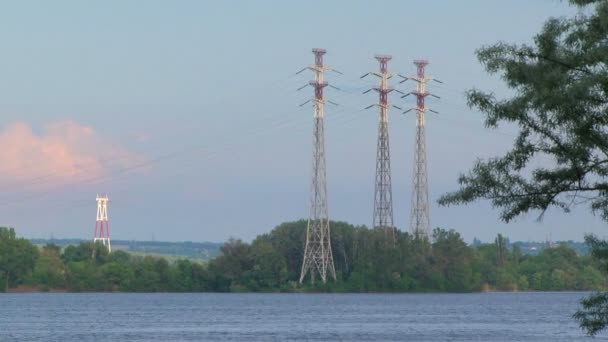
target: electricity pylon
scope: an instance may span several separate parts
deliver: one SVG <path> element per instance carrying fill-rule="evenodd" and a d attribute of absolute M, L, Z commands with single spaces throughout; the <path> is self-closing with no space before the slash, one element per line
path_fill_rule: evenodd
<path fill-rule="evenodd" d="M 375 57 L 379 64 L 379 72 L 370 72 L 360 77 L 363 78 L 371 74 L 379 78 L 380 81 L 378 86 L 365 91 L 364 94 L 374 90 L 379 94 L 379 103 L 365 107 L 368 109 L 377 106 L 379 110 L 376 170 L 373 216 L 373 227 L 384 231 L 388 242 L 395 244 L 395 229 L 393 219 L 392 189 L 391 180 L 390 154 L 388 124 L 388 94 L 395 89 L 388 86 L 388 80 L 396 74 L 388 73 L 387 65 L 392 57 L 387 55 L 376 55 Z"/>
<path fill-rule="evenodd" d="M 330 228 L 328 214 L 326 178 L 326 162 L 324 140 L 324 102 L 323 89 L 329 84 L 324 81 L 324 71 L 332 69 L 328 66 L 323 64 L 323 55 L 327 52 L 323 49 L 313 49 L 312 51 L 315 56 L 315 63 L 299 71 L 298 73 L 308 69 L 313 72 L 315 79 L 307 84 L 314 88 L 314 96 L 313 100 L 314 110 L 312 176 L 309 213 L 303 262 L 299 282 L 302 283 L 308 273 L 310 276 L 310 281 L 314 284 L 316 274 L 318 273 L 323 283 L 326 283 L 328 276 L 336 280 L 336 276 L 331 246 Z"/>
<path fill-rule="evenodd" d="M 108 208 L 107 210 L 108 196 L 99 196 L 98 194 L 96 198 L 97 202 L 97 214 L 95 227 L 94 238 L 93 242 L 101 241 L 103 245 L 107 247 L 109 252 L 111 252 L 111 248 L 110 233 L 108 219 Z"/>
<path fill-rule="evenodd" d="M 428 63 L 426 60 L 415 60 L 414 63 L 417 68 L 417 74 L 403 80 L 410 79 L 417 82 L 416 91 L 410 93 L 403 96 L 414 95 L 416 98 L 416 107 L 406 111 L 416 110 L 416 133 L 414 153 L 411 208 L 410 219 L 410 229 L 415 238 L 424 239 L 430 239 L 431 235 L 430 224 L 430 213 L 427 166 L 427 153 L 425 137 L 425 114 L 427 110 L 437 114 L 436 111 L 426 108 L 425 103 L 425 99 L 428 95 L 438 98 L 439 97 L 426 91 L 426 86 L 427 82 L 432 80 L 442 84 L 442 82 L 425 75 L 425 68 Z"/>

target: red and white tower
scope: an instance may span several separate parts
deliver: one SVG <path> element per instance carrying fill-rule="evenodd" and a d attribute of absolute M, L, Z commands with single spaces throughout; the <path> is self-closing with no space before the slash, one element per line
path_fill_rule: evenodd
<path fill-rule="evenodd" d="M 110 232 L 109 228 L 108 217 L 108 209 L 107 211 L 108 197 L 106 196 L 100 196 L 98 194 L 96 198 L 97 202 L 97 216 L 95 225 L 94 242 L 101 241 L 102 244 L 107 247 L 109 252 L 111 252 Z"/>

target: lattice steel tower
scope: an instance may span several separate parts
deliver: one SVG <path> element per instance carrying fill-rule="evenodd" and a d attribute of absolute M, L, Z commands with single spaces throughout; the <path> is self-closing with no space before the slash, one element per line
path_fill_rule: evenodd
<path fill-rule="evenodd" d="M 427 110 L 425 106 L 425 98 L 430 95 L 436 97 L 438 97 L 426 91 L 426 82 L 435 79 L 425 76 L 425 68 L 428 63 L 426 60 L 415 60 L 414 63 L 417 68 L 417 74 L 408 78 L 417 82 L 416 91 L 410 93 L 416 97 L 416 132 L 414 156 L 411 206 L 410 225 L 411 232 L 417 238 L 429 239 L 431 235 L 430 224 L 430 214 L 427 167 L 427 154 L 425 138 L 425 114 Z M 435 111 L 428 109 L 428 110 L 436 113 Z M 440 83 L 440 81 L 434 80 Z"/>
<path fill-rule="evenodd" d="M 107 247 L 109 252 L 111 252 L 111 248 L 110 233 L 108 219 L 108 211 L 107 207 L 108 201 L 108 196 L 99 196 L 98 194 L 96 198 L 97 202 L 97 215 L 95 227 L 94 238 L 93 242 L 101 241 L 103 245 Z"/>
<path fill-rule="evenodd" d="M 315 63 L 306 69 L 313 71 L 315 79 L 308 84 L 314 88 L 314 118 L 313 141 L 312 177 L 308 223 L 307 227 L 306 240 L 303 262 L 299 282 L 302 283 L 308 273 L 312 284 L 314 283 L 317 272 L 324 284 L 327 280 L 328 276 L 336 280 L 336 277 L 331 246 L 330 228 L 328 214 L 326 178 L 326 162 L 324 142 L 324 102 L 323 89 L 329 84 L 324 81 L 324 71 L 331 69 L 323 63 L 323 55 L 327 52 L 323 49 L 313 49 L 312 51 L 315 56 Z"/>
<path fill-rule="evenodd" d="M 373 228 L 384 230 L 387 240 L 393 244 L 395 241 L 395 229 L 393 219 L 392 189 L 391 180 L 390 154 L 388 124 L 388 95 L 393 89 L 388 86 L 388 79 L 395 75 L 388 72 L 387 67 L 388 62 L 391 60 L 391 56 L 385 55 L 376 55 L 375 57 L 379 63 L 379 72 L 373 72 L 365 74 L 360 78 L 363 78 L 370 74 L 378 77 L 380 81 L 378 86 L 363 92 L 366 93 L 374 89 L 379 95 L 379 104 L 369 106 L 365 109 L 378 105 L 379 113 L 376 170 L 374 203 L 373 214 Z"/>

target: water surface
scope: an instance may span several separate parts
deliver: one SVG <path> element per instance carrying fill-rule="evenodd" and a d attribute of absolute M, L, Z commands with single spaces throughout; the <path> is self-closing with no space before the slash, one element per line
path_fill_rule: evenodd
<path fill-rule="evenodd" d="M 583 334 L 571 317 L 584 293 L 490 293 L 468 294 L 141 294 L 108 293 L 104 294 L 0 294 L 0 341 L 50 341 L 73 342 L 96 341 L 371 341 L 593 341 Z M 603 334 L 594 340 L 608 340 Z"/>

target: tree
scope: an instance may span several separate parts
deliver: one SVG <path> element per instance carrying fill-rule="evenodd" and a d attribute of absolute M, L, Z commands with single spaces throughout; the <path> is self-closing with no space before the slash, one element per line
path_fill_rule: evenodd
<path fill-rule="evenodd" d="M 608 222 L 608 51 L 608 0 L 569 0 L 572 4 L 590 9 L 591 14 L 562 19 L 549 19 L 534 40 L 534 46 L 500 43 L 477 51 L 479 60 L 490 74 L 500 73 L 505 82 L 516 94 L 510 99 L 498 99 L 492 94 L 473 89 L 467 93 L 469 105 L 486 113 L 486 125 L 494 129 L 501 123 L 512 123 L 520 128 L 511 150 L 501 157 L 478 161 L 468 173 L 459 177 L 460 190 L 442 196 L 439 202 L 444 205 L 469 203 L 481 199 L 489 200 L 500 212 L 501 219 L 507 222 L 520 215 L 533 211 L 540 212 L 539 219 L 552 206 L 568 212 L 575 204 L 583 203 Z M 581 321 L 581 327 L 592 335 L 608 326 L 608 308 L 603 295 L 583 301 L 583 311 L 574 316 Z M 559 284 L 562 280 L 560 272 L 553 274 L 553 283 Z M 608 253 L 597 256 L 607 259 Z M 533 164 L 538 159 L 544 163 Z"/>
<path fill-rule="evenodd" d="M 519 265 L 519 263 L 522 257 L 521 250 L 519 244 L 515 244 L 513 245 L 512 256 L 512 261 L 515 265 Z"/>
<path fill-rule="evenodd" d="M 0 272 L 4 278 L 5 292 L 10 286 L 19 284 L 27 274 L 31 273 L 38 257 L 38 250 L 30 241 L 22 238 L 17 238 L 14 228 L 0 227 Z"/>
<path fill-rule="evenodd" d="M 32 279 L 33 285 L 38 285 L 44 290 L 55 288 L 63 288 L 66 284 L 65 280 L 66 276 L 65 266 L 60 257 L 60 252 L 61 248 L 58 246 L 53 244 L 48 244 L 43 247 L 37 260 L 33 270 Z"/>
<path fill-rule="evenodd" d="M 284 257 L 275 250 L 271 243 L 263 239 L 256 239 L 252 244 L 251 249 L 252 257 L 254 261 L 253 270 L 253 275 L 258 285 L 263 289 L 271 290 L 274 289 L 279 289 L 286 279 L 287 273 L 287 264 Z"/>
<path fill-rule="evenodd" d="M 108 248 L 100 242 L 83 242 L 78 245 L 66 247 L 62 255 L 62 259 L 66 262 L 74 262 L 92 260 L 98 263 L 104 263 L 106 260 L 109 254 Z"/>
<path fill-rule="evenodd" d="M 550 19 L 535 39 L 536 47 L 509 45 L 502 43 L 478 50 L 478 57 L 489 73 L 501 73 L 507 85 L 517 93 L 513 99 L 499 100 L 491 94 L 476 90 L 468 91 L 468 104 L 487 114 L 486 126 L 497 127 L 500 122 L 516 123 L 519 127 L 519 134 L 512 149 L 502 157 L 478 161 L 469 173 L 459 178 L 460 190 L 443 196 L 439 202 L 445 205 L 471 202 L 478 199 L 490 199 L 494 207 L 501 209 L 501 218 L 507 222 L 517 216 L 533 210 L 541 210 L 541 216 L 548 207 L 555 206 L 567 211 L 576 203 L 575 196 L 584 196 L 591 209 L 608 219 L 608 90 L 608 70 L 606 66 L 607 49 L 605 39 L 608 34 L 608 3 L 604 0 L 570 0 L 576 4 L 597 3 L 595 13 L 588 17 L 579 16 L 573 19 Z M 532 166 L 529 162 L 543 158 L 542 166 Z"/>
<path fill-rule="evenodd" d="M 240 282 L 243 278 L 244 273 L 253 268 L 253 261 L 251 256 L 250 245 L 240 240 L 231 238 L 220 248 L 222 254 L 218 257 L 212 260 L 209 265 L 210 270 L 215 277 L 216 289 L 220 291 L 227 291 L 233 288 L 243 286 Z"/>
<path fill-rule="evenodd" d="M 502 234 L 498 234 L 496 239 L 495 240 L 496 249 L 497 253 L 496 257 L 498 266 L 503 266 L 505 262 L 508 252 L 505 240 Z"/>
<path fill-rule="evenodd" d="M 192 263 L 188 260 L 178 260 L 174 266 L 175 267 L 170 268 L 170 291 L 175 291 L 179 292 L 192 291 L 194 286 L 193 274 L 192 267 Z"/>
<path fill-rule="evenodd" d="M 288 277 L 291 279 L 295 279 L 299 277 L 302 265 L 304 244 L 305 244 L 307 221 L 305 220 L 301 220 L 293 222 L 284 223 L 274 228 L 268 237 L 274 248 L 277 251 L 286 258 Z M 332 242 L 336 241 L 336 235 L 332 234 Z M 335 231 L 332 224 L 332 233 L 334 232 Z"/>
<path fill-rule="evenodd" d="M 462 239 L 459 233 L 453 230 L 447 231 L 436 227 L 433 234 L 434 243 L 433 244 L 433 253 L 437 261 L 437 265 L 445 280 L 445 289 L 454 292 L 470 291 L 473 287 L 472 280 L 472 269 L 471 262 L 473 257 L 471 250 Z"/>

